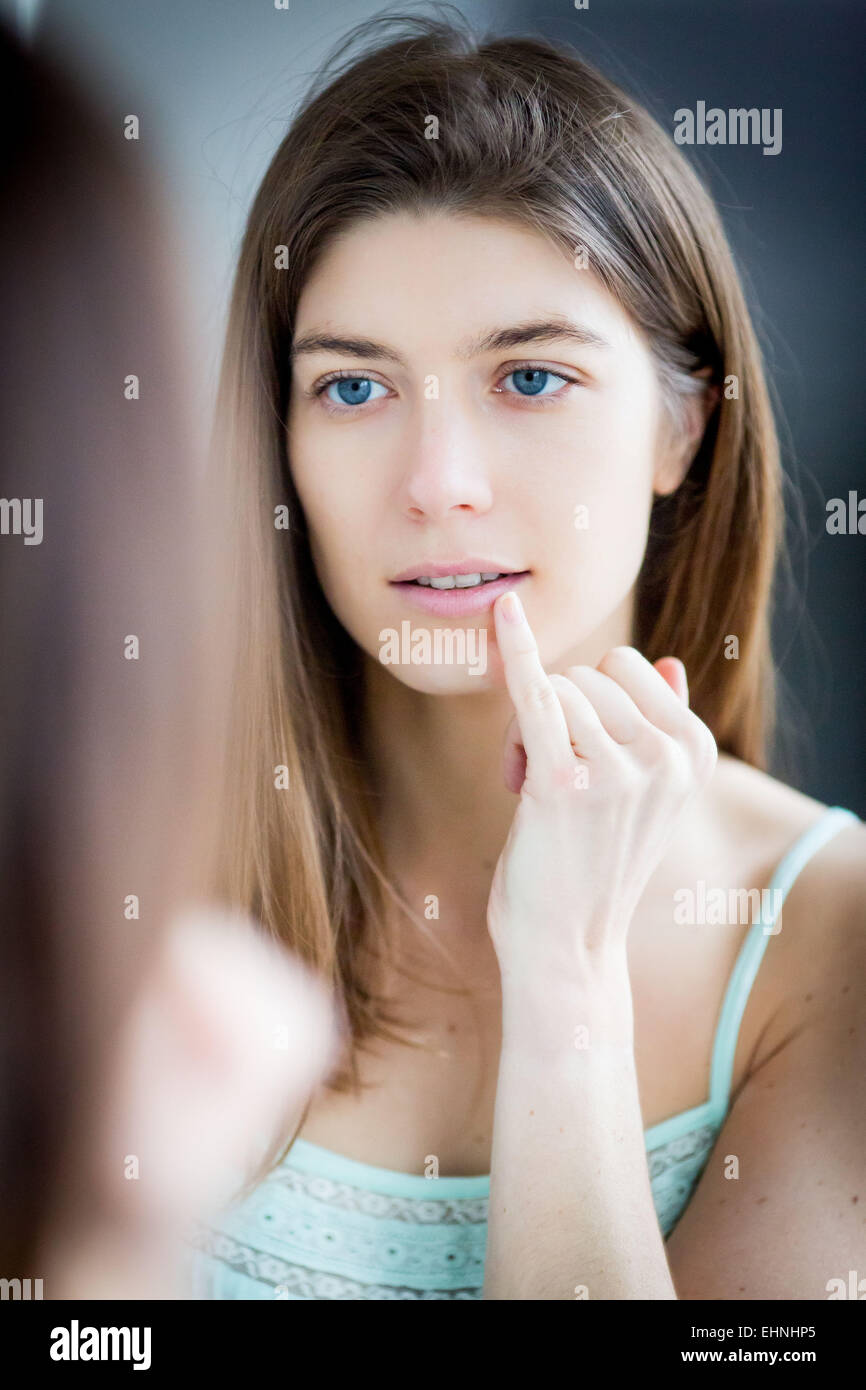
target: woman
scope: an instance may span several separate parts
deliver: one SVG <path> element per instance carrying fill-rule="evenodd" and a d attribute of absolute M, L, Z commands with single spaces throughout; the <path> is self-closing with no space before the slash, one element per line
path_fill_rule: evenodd
<path fill-rule="evenodd" d="M 0 164 L 0 300 L 4 369 L 0 382 L 0 653 L 0 934 L 2 1113 L 0 1128 L 0 1259 L 4 1298 L 159 1298 L 182 1295 L 183 1236 L 188 1218 L 216 1211 L 263 1151 L 259 1133 L 305 1100 L 333 1054 L 329 1000 L 297 963 L 206 898 L 211 870 L 232 637 L 214 601 L 224 580 L 219 539 L 226 526 L 223 498 L 200 487 L 201 444 L 189 402 L 196 397 L 188 341 L 177 313 L 169 228 L 152 172 L 119 151 L 114 119 L 69 67 L 69 38 L 27 48 L 0 25 L 0 88 L 10 96 Z"/>
<path fill-rule="evenodd" d="M 864 831 L 856 816 L 793 791 L 765 773 L 774 704 L 768 608 L 780 532 L 780 464 L 758 347 L 724 234 L 709 197 L 666 133 L 616 87 L 571 54 L 537 40 L 502 38 L 479 44 L 461 26 L 411 20 L 391 42 L 338 54 L 291 125 L 266 174 L 249 217 L 231 305 L 217 436 L 237 485 L 239 599 L 248 648 L 237 693 L 233 795 L 226 816 L 225 889 L 335 984 L 351 1033 L 342 1068 L 216 1227 L 199 1231 L 194 1290 L 215 1298 L 821 1298 L 862 1252 L 863 1061 Z"/>

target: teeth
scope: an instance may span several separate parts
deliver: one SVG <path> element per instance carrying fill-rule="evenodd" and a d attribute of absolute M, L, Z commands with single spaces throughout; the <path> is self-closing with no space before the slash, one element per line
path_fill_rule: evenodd
<path fill-rule="evenodd" d="M 489 582 L 500 577 L 498 572 L 488 572 L 484 573 L 466 574 L 444 576 L 440 578 L 424 577 L 419 576 L 415 582 L 420 585 L 443 589 L 476 587 L 483 582 Z"/>
<path fill-rule="evenodd" d="M 452 576 L 447 576 L 442 579 L 431 579 L 431 587 L 439 587 L 448 588 L 453 586 L 462 588 L 475 586 L 481 584 L 481 573 L 475 574 L 463 574 Z"/>

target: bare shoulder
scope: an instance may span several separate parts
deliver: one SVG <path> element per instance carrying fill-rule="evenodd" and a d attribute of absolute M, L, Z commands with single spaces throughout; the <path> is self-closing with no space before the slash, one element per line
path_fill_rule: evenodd
<path fill-rule="evenodd" d="M 798 839 L 827 814 L 829 807 L 761 771 L 730 757 L 721 757 L 716 771 L 717 793 L 715 799 L 718 828 L 729 853 L 758 864 L 763 859 L 775 866 Z M 814 915 L 817 927 L 833 918 L 843 921 L 849 908 L 863 907 L 866 896 L 866 824 L 856 821 L 843 825 L 808 861 L 799 873 L 789 895 L 820 910 Z"/>
<path fill-rule="evenodd" d="M 753 1069 L 782 1045 L 788 1037 L 828 1010 L 842 1008 L 846 1013 L 866 1010 L 866 879 L 866 823 L 855 821 L 840 827 L 827 842 L 816 848 L 798 873 L 783 904 L 778 935 L 772 936 L 758 977 L 764 1025 L 753 1060 Z M 788 850 L 828 813 L 828 806 L 739 761 L 728 757 L 719 759 L 715 804 L 721 840 L 733 864 L 746 865 L 751 882 L 769 885 L 774 871 Z"/>

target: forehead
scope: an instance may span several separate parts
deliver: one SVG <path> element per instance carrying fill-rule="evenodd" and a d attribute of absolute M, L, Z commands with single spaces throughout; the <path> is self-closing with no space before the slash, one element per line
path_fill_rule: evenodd
<path fill-rule="evenodd" d="M 439 211 L 422 213 L 401 212 L 360 220 L 339 233 L 325 248 L 305 283 L 296 311 L 295 336 L 323 328 L 367 332 L 374 323 L 379 336 L 404 346 L 423 339 L 455 352 L 475 334 L 496 326 L 538 318 L 565 316 L 594 331 L 621 351 L 642 352 L 641 334 L 630 316 L 590 269 L 577 268 L 572 257 L 542 234 L 519 224 L 485 217 Z"/>

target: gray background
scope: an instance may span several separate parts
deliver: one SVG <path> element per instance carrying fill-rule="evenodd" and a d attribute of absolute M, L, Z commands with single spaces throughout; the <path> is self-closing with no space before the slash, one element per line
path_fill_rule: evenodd
<path fill-rule="evenodd" d="M 758 145 L 688 149 L 717 198 L 746 287 L 773 389 L 789 486 L 791 591 L 777 612 L 775 645 L 783 682 L 782 720 L 790 732 L 773 761 L 776 775 L 827 803 L 847 805 L 866 818 L 866 720 L 864 716 L 866 536 L 829 536 L 825 528 L 825 501 L 855 488 L 866 495 L 866 470 L 863 466 L 864 400 L 859 349 L 863 325 L 863 92 L 864 10 L 850 0 L 592 0 L 584 12 L 570 3 L 464 3 L 459 7 L 476 25 L 567 40 L 644 103 L 668 130 L 676 108 L 709 105 L 783 108 L 783 150 L 765 157 Z M 161 167 L 165 190 L 182 232 L 178 244 L 209 390 L 215 379 L 233 263 L 249 202 L 309 78 L 326 52 L 351 26 L 384 7 L 364 0 L 290 0 L 289 11 L 276 11 L 268 0 L 54 0 L 0 0 L 3 10 L 19 14 L 23 26 L 63 23 L 70 57 L 121 114 L 133 110 L 143 116 L 142 135 Z"/>

